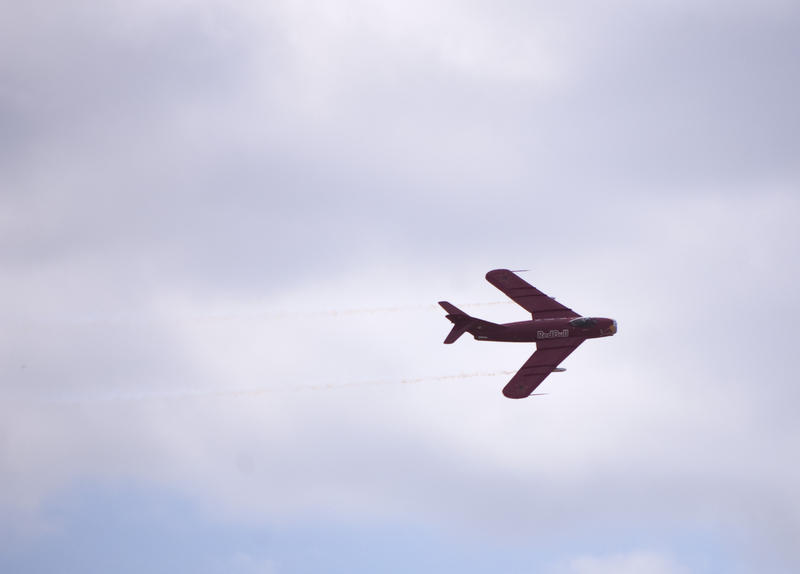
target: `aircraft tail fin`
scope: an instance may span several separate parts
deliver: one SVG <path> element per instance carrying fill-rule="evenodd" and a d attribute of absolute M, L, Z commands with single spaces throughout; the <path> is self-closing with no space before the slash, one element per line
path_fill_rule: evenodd
<path fill-rule="evenodd" d="M 439 305 L 448 313 L 447 318 L 454 324 L 452 329 L 444 341 L 445 344 L 451 344 L 457 340 L 467 329 L 470 325 L 472 321 L 472 317 L 471 317 L 447 301 L 440 301 Z"/>
<path fill-rule="evenodd" d="M 447 301 L 442 301 L 438 304 L 448 313 L 446 318 L 455 324 L 443 343 L 447 344 L 451 344 L 467 331 L 477 337 L 481 329 L 494 328 L 503 328 L 499 325 L 473 317 L 465 313 Z"/>

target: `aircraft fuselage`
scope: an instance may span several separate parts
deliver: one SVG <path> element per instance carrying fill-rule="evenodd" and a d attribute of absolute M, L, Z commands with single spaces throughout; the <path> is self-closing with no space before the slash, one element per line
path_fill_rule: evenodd
<path fill-rule="evenodd" d="M 587 319 L 594 324 L 582 326 L 574 326 L 575 319 L 567 318 L 554 318 L 523 321 L 496 325 L 478 324 L 468 330 L 476 340 L 481 340 L 507 342 L 536 342 L 550 340 L 575 338 L 583 339 L 604 337 L 614 335 L 617 329 L 616 320 L 605 318 L 580 318 L 585 320 Z"/>

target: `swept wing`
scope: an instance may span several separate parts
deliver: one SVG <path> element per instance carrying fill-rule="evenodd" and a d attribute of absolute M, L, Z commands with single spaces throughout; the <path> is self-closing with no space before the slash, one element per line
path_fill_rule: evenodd
<path fill-rule="evenodd" d="M 508 269 L 497 269 L 488 272 L 485 277 L 489 282 L 525 309 L 530 312 L 535 319 L 573 317 L 581 316 L 569 308 L 559 303 L 553 298 L 548 296 L 525 281 Z"/>
<path fill-rule="evenodd" d="M 524 398 L 530 395 L 549 374 L 571 353 L 582 343 L 584 339 L 572 340 L 555 340 L 541 341 L 537 343 L 537 349 L 503 389 L 503 394 L 509 398 Z"/>

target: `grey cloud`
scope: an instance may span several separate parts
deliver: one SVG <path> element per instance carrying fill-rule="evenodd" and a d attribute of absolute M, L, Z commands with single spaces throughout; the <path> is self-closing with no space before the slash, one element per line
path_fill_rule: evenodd
<path fill-rule="evenodd" d="M 770 110 L 789 110 L 796 86 L 780 72 L 792 58 L 792 20 L 713 18 L 702 12 L 687 23 L 667 13 L 657 21 L 633 9 L 630 20 L 620 18 L 625 8 L 602 14 L 594 26 L 581 23 L 579 11 L 567 15 L 558 40 L 543 41 L 546 56 L 575 32 L 575 48 L 561 62 L 577 80 L 555 80 L 555 87 L 542 87 L 535 79 L 500 76 L 492 86 L 441 59 L 426 60 L 433 38 L 382 38 L 354 25 L 355 41 L 321 17 L 290 21 L 291 26 L 309 26 L 307 45 L 290 43 L 303 29 L 284 28 L 262 17 L 269 31 L 256 38 L 241 14 L 215 22 L 219 9 L 210 4 L 193 13 L 165 16 L 124 35 L 96 34 L 99 22 L 118 24 L 127 15 L 108 15 L 86 24 L 74 17 L 87 31 L 72 50 L 66 35 L 64 57 L 21 84 L 49 95 L 60 82 L 45 71 L 76 70 L 76 93 L 45 100 L 57 104 L 52 114 L 20 114 L 43 123 L 48 137 L 55 137 L 63 120 L 71 127 L 53 145 L 77 151 L 43 164 L 50 175 L 37 185 L 29 180 L 9 182 L 25 194 L 43 193 L 59 217 L 52 235 L 96 245 L 99 237 L 132 246 L 148 240 L 175 256 L 157 265 L 159 272 L 199 273 L 207 284 L 231 276 L 229 285 L 269 279 L 245 268 L 254 260 L 264 268 L 285 266 L 298 259 L 318 266 L 363 250 L 358 238 L 364 233 L 387 245 L 441 244 L 445 252 L 459 243 L 440 223 L 454 218 L 484 228 L 520 228 L 527 215 L 570 210 L 572 219 L 589 220 L 630 193 L 652 193 L 640 181 L 655 177 L 661 186 L 686 172 L 702 180 L 729 182 L 740 171 L 791 175 L 792 116 L 775 119 Z M 490 239 L 465 231 L 459 239 L 475 250 Z M 741 38 L 763 37 L 766 26 L 773 31 L 755 54 Z M 71 206 L 44 190 L 62 187 L 68 182 Z M 732 134 L 748 121 L 746 141 Z M 525 24 L 515 24 L 512 34 L 524 38 Z M 778 151 L 765 151 L 770 140 L 783 142 Z M 510 240 L 534 241 L 517 232 Z"/>
<path fill-rule="evenodd" d="M 12 11 L 3 35 L 2 150 L 3 369 L 4 425 L 1 472 L 9 485 L 2 501 L 24 514 L 52 493 L 87 476 L 172 486 L 222 515 L 258 520 L 326 513 L 350 519 L 408 516 L 452 530 L 539 536 L 557 522 L 555 543 L 591 524 L 710 529 L 724 538 L 769 532 L 745 548 L 775 550 L 780 564 L 798 563 L 790 542 L 797 529 L 796 423 L 792 419 L 791 331 L 771 318 L 796 318 L 796 123 L 796 12 L 722 11 L 719 6 L 646 8 L 619 3 L 603 13 L 503 4 L 497 17 L 480 7 L 452 12 L 447 4 L 389 12 L 334 13 L 282 4 L 270 9 L 201 3 L 170 10 L 152 6 L 116 10 L 88 4 L 26 27 L 35 14 Z M 152 391 L 233 391 L 282 385 L 405 378 L 453 371 L 516 367 L 524 349 L 440 345 L 447 326 L 439 314 L 361 315 L 336 322 L 309 315 L 277 318 L 266 311 L 328 309 L 497 298 L 480 277 L 488 268 L 519 263 L 536 269 L 530 280 L 587 312 L 603 305 L 622 322 L 619 336 L 570 359 L 568 378 L 551 381 L 555 400 L 513 405 L 499 401 L 499 379 L 456 384 L 377 387 L 236 399 L 109 400 Z M 775 335 L 769 342 L 741 331 L 740 316 Z M 78 397 L 77 403 L 36 403 L 47 392 Z"/>

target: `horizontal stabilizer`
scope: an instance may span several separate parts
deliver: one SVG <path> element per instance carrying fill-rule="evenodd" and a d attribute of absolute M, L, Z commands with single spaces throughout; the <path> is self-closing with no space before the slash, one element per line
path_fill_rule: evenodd
<path fill-rule="evenodd" d="M 449 315 L 458 315 L 469 316 L 454 305 L 446 301 L 440 301 L 439 304 Z"/>
<path fill-rule="evenodd" d="M 469 321 L 464 321 L 463 323 L 459 323 L 455 324 L 450 332 L 444 341 L 445 344 L 451 344 L 455 342 L 467 329 L 469 325 Z"/>
<path fill-rule="evenodd" d="M 473 318 L 468 315 L 447 301 L 440 301 L 439 305 L 448 313 L 447 317 L 454 325 L 444 342 L 446 344 L 451 344 L 457 340 L 462 334 L 466 332 L 473 322 Z"/>
<path fill-rule="evenodd" d="M 471 316 L 465 313 L 447 301 L 440 301 L 439 304 L 448 313 L 446 317 L 454 326 L 443 343 L 450 344 L 456 341 L 463 333 L 468 332 L 473 335 L 476 339 L 487 338 L 486 333 L 488 332 L 505 329 L 502 325 L 482 320 Z"/>

